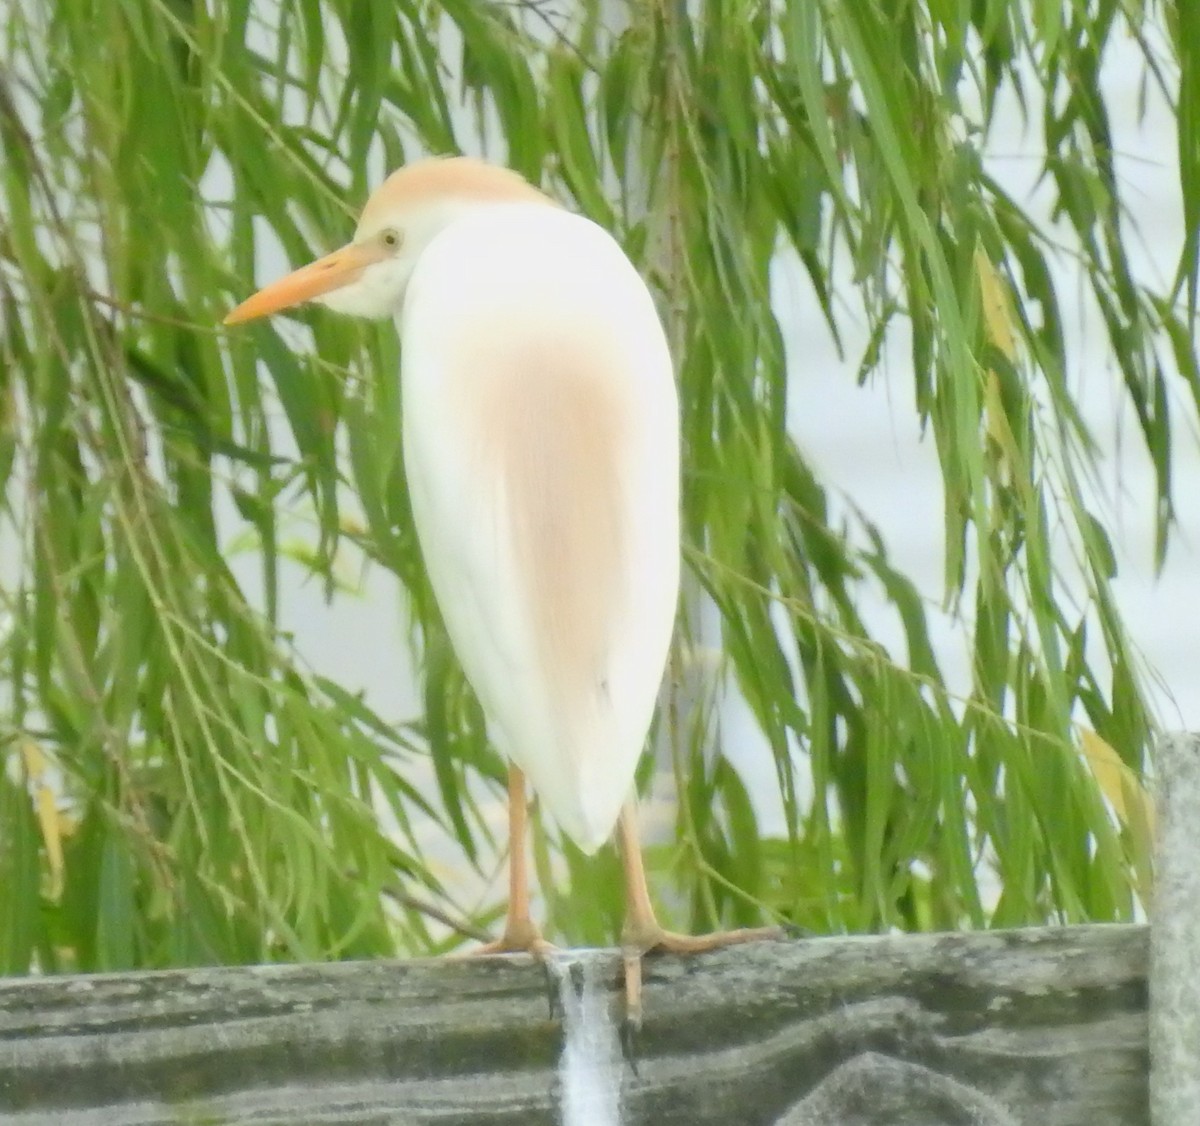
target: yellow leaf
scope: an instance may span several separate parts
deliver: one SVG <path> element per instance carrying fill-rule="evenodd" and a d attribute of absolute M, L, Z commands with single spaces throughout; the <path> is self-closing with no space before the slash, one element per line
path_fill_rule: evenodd
<path fill-rule="evenodd" d="M 1006 286 L 985 251 L 977 246 L 974 259 L 980 286 L 981 302 L 988 339 L 1012 362 L 1016 356 L 1016 345 L 1012 314 L 1009 304 Z"/>
<path fill-rule="evenodd" d="M 999 377 L 994 370 L 988 369 L 986 391 L 987 417 L 987 429 L 989 435 L 999 448 L 1010 467 L 1019 464 L 1019 451 L 1001 400 Z"/>
<path fill-rule="evenodd" d="M 1094 731 L 1083 729 L 1081 733 L 1081 750 L 1101 791 L 1109 802 L 1119 822 L 1129 835 L 1133 862 L 1137 876 L 1137 893 L 1143 904 L 1147 908 L 1152 882 L 1152 861 L 1155 830 L 1155 812 L 1152 798 L 1138 777 L 1124 762 L 1116 751 Z"/>
<path fill-rule="evenodd" d="M 1016 339 L 1006 285 L 982 247 L 977 247 L 974 257 L 975 266 L 980 288 L 981 305 L 988 339 L 1010 362 L 1014 361 L 1017 353 Z M 985 394 L 986 400 L 986 423 L 988 434 L 997 447 L 1004 461 L 1011 470 L 1020 465 L 1019 451 L 1004 408 L 999 373 L 994 369 L 988 369 Z M 1014 477 L 1021 480 L 1021 475 L 1014 472 Z"/>
<path fill-rule="evenodd" d="M 38 744 L 28 738 L 20 744 L 27 777 L 33 790 L 39 824 L 45 848 L 50 877 L 49 898 L 56 901 L 62 893 L 64 873 L 64 858 L 62 842 L 62 828 L 54 790 L 45 780 L 47 769 L 47 757 Z"/>

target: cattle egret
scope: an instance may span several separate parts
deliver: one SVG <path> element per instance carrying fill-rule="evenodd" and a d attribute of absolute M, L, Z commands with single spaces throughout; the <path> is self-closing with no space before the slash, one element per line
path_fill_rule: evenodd
<path fill-rule="evenodd" d="M 483 951 L 526 950 L 541 956 L 551 949 L 530 917 L 525 849 L 526 777 L 555 824 L 586 853 L 594 853 L 618 828 L 628 904 L 623 936 L 629 1016 L 638 1014 L 641 954 L 655 948 L 688 953 L 761 936 L 756 930 L 698 937 L 667 933 L 656 920 L 645 882 L 631 796 L 635 768 L 648 732 L 671 638 L 679 581 L 679 441 L 677 396 L 667 344 L 650 292 L 615 240 L 599 226 L 560 207 L 516 173 L 465 157 L 415 162 L 391 175 L 366 203 L 353 242 L 259 291 L 230 313 L 225 324 L 239 323 L 312 300 L 359 317 L 396 317 L 402 340 L 403 453 L 420 547 L 455 651 L 488 719 L 490 736 L 509 762 L 510 898 L 503 936 Z"/>

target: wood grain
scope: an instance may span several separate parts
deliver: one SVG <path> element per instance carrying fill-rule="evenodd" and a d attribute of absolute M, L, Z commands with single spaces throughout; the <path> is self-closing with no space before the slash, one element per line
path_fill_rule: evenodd
<path fill-rule="evenodd" d="M 1148 1121 L 1147 930 L 1131 925 L 964 934 L 793 940 L 731 949 L 692 959 L 651 959 L 646 966 L 646 1023 L 637 1044 L 637 1071 L 624 1069 L 623 1120 L 629 1126 L 710 1123 L 783 1126 L 966 1126 L 1137 1126 Z M 547 974 L 525 958 L 202 969 L 152 973 L 0 980 L 0 1121 L 13 1124 L 305 1123 L 510 1126 L 559 1122 L 557 1072 L 563 1030 L 551 1012 Z M 618 1006 L 618 956 L 606 951 L 598 976 Z"/>

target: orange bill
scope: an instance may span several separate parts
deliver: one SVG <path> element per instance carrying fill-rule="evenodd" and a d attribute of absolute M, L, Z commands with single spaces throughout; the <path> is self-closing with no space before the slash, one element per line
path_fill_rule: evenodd
<path fill-rule="evenodd" d="M 224 318 L 224 325 L 233 325 L 266 316 L 316 298 L 357 280 L 365 268 L 384 257 L 378 246 L 352 243 L 266 286 L 241 303 Z"/>

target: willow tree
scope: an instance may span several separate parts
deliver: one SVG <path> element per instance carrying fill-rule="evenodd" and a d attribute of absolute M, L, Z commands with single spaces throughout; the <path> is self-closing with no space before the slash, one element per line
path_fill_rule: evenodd
<path fill-rule="evenodd" d="M 319 310 L 235 336 L 217 327 L 268 249 L 296 265 L 344 240 L 354 211 L 385 171 L 422 152 L 482 152 L 506 163 L 615 232 L 656 288 L 676 351 L 683 405 L 687 598 L 657 736 L 680 781 L 674 842 L 651 853 L 659 891 L 685 926 L 779 918 L 818 932 L 1130 918 L 1147 876 L 1145 807 L 1137 800 L 1153 725 L 1111 585 L 1115 568 L 1105 522 L 1082 492 L 1095 449 L 1065 375 L 1071 361 L 1052 265 L 1057 253 L 1078 258 L 1155 468 L 1158 553 L 1171 533 L 1172 378 L 1200 393 L 1192 338 L 1200 212 L 1200 8 L 1147 1 L 715 0 L 703 4 L 582 2 L 564 14 L 541 3 L 189 0 L 7 0 L 0 23 L 0 297 L 2 534 L 0 560 L 0 966 L 11 971 L 362 955 L 440 949 L 490 916 L 464 917 L 422 849 L 431 820 L 480 866 L 496 859 L 477 802 L 502 776 L 422 578 L 399 456 L 395 329 L 348 323 Z M 786 340 L 769 302 L 772 259 L 795 251 L 835 337 L 844 329 L 834 287 L 855 285 L 871 326 L 862 375 L 880 368 L 890 328 L 907 325 L 917 411 L 943 471 L 945 601 L 971 655 L 971 690 L 952 694 L 928 638 L 928 605 L 858 516 L 838 515 L 787 426 Z M 424 702 L 417 716 L 380 716 L 344 684 L 312 672 L 293 649 L 279 575 L 300 512 L 312 527 L 305 563 L 336 592 L 334 555 L 351 548 L 393 573 L 409 613 Z M 1190 233 L 1173 287 L 1149 290 L 1133 276 L 1099 64 L 1111 39 L 1133 35 L 1177 117 L 1181 184 Z M 705 707 L 674 706 L 689 675 L 689 623 L 701 602 L 719 613 L 722 658 L 775 756 L 787 834 L 766 839 Z M 620 903 L 612 858 L 587 863 L 544 835 L 539 858 L 554 873 L 550 931 L 570 940 L 610 940 Z M 1069 246 L 988 172 L 983 158 L 998 100 L 1020 93 Z M 874 637 L 859 608 L 868 588 L 890 602 L 906 632 L 899 652 Z M 254 543 L 261 581 L 240 584 L 227 560 L 231 542 Z M 435 787 L 413 784 L 431 760 Z"/>

